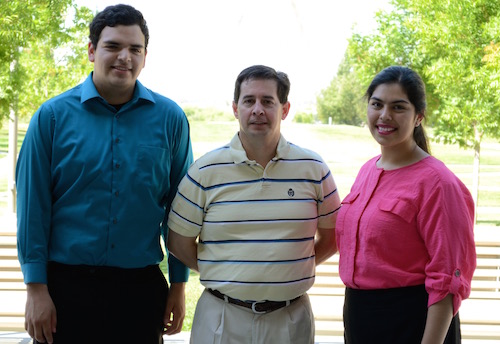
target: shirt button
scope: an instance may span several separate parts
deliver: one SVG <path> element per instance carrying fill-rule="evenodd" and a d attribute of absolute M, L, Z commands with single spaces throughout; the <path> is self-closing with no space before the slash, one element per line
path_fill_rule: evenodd
<path fill-rule="evenodd" d="M 120 168 L 120 164 L 118 163 L 116 163 L 115 166 L 117 169 Z"/>
<path fill-rule="evenodd" d="M 113 224 L 117 224 L 117 222 L 118 222 L 116 218 L 115 218 L 112 220 Z"/>
<path fill-rule="evenodd" d="M 454 273 L 455 276 L 458 277 L 462 274 L 461 273 L 459 269 L 456 269 Z"/>
<path fill-rule="evenodd" d="M 117 198 L 119 195 L 119 191 L 115 191 L 114 194 Z"/>
<path fill-rule="evenodd" d="M 119 143 L 120 141 L 119 137 L 118 139 L 117 137 L 115 140 L 115 143 Z"/>

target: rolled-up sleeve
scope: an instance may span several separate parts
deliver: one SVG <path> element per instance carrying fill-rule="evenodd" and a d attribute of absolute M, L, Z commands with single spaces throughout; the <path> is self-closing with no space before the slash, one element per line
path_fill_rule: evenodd
<path fill-rule="evenodd" d="M 461 302 L 470 295 L 471 287 L 471 282 L 476 265 L 476 254 L 473 230 L 474 226 L 474 205 L 471 194 L 459 180 L 455 183 L 447 181 L 438 184 L 433 188 L 419 217 L 419 227 L 429 255 L 429 260 L 425 269 L 426 277 L 425 284 L 429 297 L 428 306 L 440 301 L 449 294 L 453 294 L 453 305 L 454 315 L 458 312 Z"/>

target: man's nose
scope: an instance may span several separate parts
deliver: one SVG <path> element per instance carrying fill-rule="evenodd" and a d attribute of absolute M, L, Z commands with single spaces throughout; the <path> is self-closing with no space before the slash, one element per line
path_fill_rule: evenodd
<path fill-rule="evenodd" d="M 123 61 L 127 61 L 127 63 L 130 59 L 130 53 L 128 49 L 124 48 L 119 51 L 118 58 L 119 59 Z"/>
<path fill-rule="evenodd" d="M 258 101 L 256 101 L 254 105 L 252 110 L 252 114 L 259 115 L 264 113 L 264 109 L 262 103 Z"/>

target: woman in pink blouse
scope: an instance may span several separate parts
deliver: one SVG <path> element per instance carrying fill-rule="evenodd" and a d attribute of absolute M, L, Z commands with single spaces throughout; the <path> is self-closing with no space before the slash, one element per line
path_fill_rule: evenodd
<path fill-rule="evenodd" d="M 367 120 L 371 134 L 381 147 L 381 155 L 372 158 L 362 167 L 350 192 L 343 200 L 336 227 L 336 237 L 340 255 L 340 276 L 346 286 L 344 312 L 345 344 L 370 343 L 461 343 L 458 311 L 462 300 L 469 296 L 471 280 L 476 264 L 476 255 L 473 235 L 474 205 L 470 193 L 463 183 L 440 161 L 429 154 L 426 135 L 422 126 L 426 108 L 425 87 L 420 76 L 409 68 L 394 66 L 385 69 L 374 78 L 366 93 L 368 101 Z"/>

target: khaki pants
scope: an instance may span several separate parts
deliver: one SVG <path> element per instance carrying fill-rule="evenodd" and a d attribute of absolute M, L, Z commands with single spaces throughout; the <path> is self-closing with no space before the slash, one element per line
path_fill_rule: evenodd
<path fill-rule="evenodd" d="M 192 327 L 190 343 L 195 344 L 308 344 L 314 343 L 314 318 L 309 298 L 306 294 L 296 301 L 287 306 L 266 314 L 256 314 L 250 309 L 228 303 L 212 295 L 205 290 L 198 301 Z"/>

